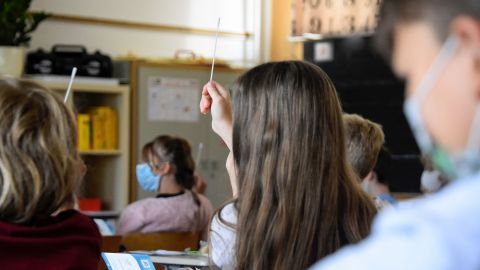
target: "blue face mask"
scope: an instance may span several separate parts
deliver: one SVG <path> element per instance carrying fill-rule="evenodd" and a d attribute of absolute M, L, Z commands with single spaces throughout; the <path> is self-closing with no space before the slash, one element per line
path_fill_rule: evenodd
<path fill-rule="evenodd" d="M 160 186 L 161 176 L 159 175 L 154 174 L 151 168 L 148 164 L 144 163 L 136 165 L 136 169 L 137 181 L 144 190 L 148 192 L 157 192 Z"/>
<path fill-rule="evenodd" d="M 404 107 L 404 113 L 411 128 L 417 143 L 421 151 L 429 156 L 436 167 L 448 176 L 449 180 L 468 177 L 474 174 L 480 170 L 480 105 L 477 109 L 471 127 L 468 142 L 464 150 L 453 153 L 448 152 L 435 143 L 427 129 L 421 114 L 421 107 L 425 100 L 427 95 L 432 89 L 438 78 L 448 62 L 454 54 L 458 46 L 458 42 L 455 37 L 449 37 L 443 46 L 438 55 L 413 95 L 405 100 Z"/>

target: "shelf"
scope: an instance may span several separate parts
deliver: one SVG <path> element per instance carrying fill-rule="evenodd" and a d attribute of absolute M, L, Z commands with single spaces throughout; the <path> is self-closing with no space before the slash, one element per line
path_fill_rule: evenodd
<path fill-rule="evenodd" d="M 122 151 L 118 150 L 79 150 L 80 155 L 89 155 L 106 156 L 111 156 L 120 155 Z"/>
<path fill-rule="evenodd" d="M 74 82 L 72 88 L 74 92 L 98 93 L 105 94 L 121 94 L 129 90 L 129 86 L 123 85 L 98 85 L 82 84 Z M 66 90 L 69 84 L 65 83 L 42 83 L 46 86 L 53 90 Z"/>
<path fill-rule="evenodd" d="M 120 85 L 117 79 L 112 78 L 108 79 L 98 78 L 76 77 L 73 83 L 72 92 L 66 105 L 76 113 L 86 112 L 90 107 L 107 106 L 112 108 L 117 112 L 118 126 L 118 140 L 116 149 L 103 149 L 99 150 L 89 149 L 79 149 L 78 153 L 82 156 L 87 167 L 87 171 L 78 194 L 80 197 L 91 198 L 99 198 L 101 202 L 101 208 L 105 210 L 113 210 L 114 212 L 87 213 L 92 216 L 111 216 L 120 211 L 127 206 L 129 197 L 130 153 L 129 143 L 130 141 L 130 87 L 127 85 Z M 61 76 L 49 75 L 47 76 L 37 75 L 26 77 L 51 89 L 63 99 L 71 76 Z"/>
<path fill-rule="evenodd" d="M 78 77 L 74 80 L 72 88 L 74 92 L 100 93 L 105 94 L 121 94 L 126 92 L 130 89 L 128 85 L 120 85 L 117 83 L 115 83 L 115 79 L 106 79 L 90 78 Z M 63 91 L 67 89 L 69 81 L 69 76 L 29 76 L 27 78 L 35 81 L 53 90 L 59 91 Z"/>

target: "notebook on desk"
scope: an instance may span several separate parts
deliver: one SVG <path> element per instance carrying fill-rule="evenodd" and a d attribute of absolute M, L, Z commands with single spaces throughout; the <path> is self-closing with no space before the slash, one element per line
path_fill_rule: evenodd
<path fill-rule="evenodd" d="M 200 267 L 209 266 L 209 259 L 208 254 L 193 252 L 171 251 L 164 250 L 160 250 L 148 251 L 139 250 L 137 251 L 131 251 L 128 253 L 136 254 L 140 254 L 149 255 L 152 262 L 164 265 L 185 266 L 195 266 Z"/>
<path fill-rule="evenodd" d="M 148 255 L 140 254 L 115 253 L 102 252 L 102 257 L 108 270 L 123 270 L 127 269 L 132 270 L 154 270 L 155 268 L 149 256 Z"/>

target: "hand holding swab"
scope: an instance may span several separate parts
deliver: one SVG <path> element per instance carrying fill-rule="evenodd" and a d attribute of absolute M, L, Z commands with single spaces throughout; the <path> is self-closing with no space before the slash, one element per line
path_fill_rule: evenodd
<path fill-rule="evenodd" d="M 76 75 L 77 69 L 76 67 L 73 67 L 70 79 L 68 86 L 67 91 L 64 98 L 64 103 L 67 103 L 71 90 L 72 89 L 73 81 Z"/>

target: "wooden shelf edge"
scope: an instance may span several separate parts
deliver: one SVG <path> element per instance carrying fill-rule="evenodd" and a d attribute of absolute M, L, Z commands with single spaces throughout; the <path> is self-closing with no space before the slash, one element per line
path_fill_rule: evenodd
<path fill-rule="evenodd" d="M 106 156 L 111 156 L 120 155 L 123 153 L 119 150 L 79 150 L 79 154 L 82 155 L 89 155 Z"/>

